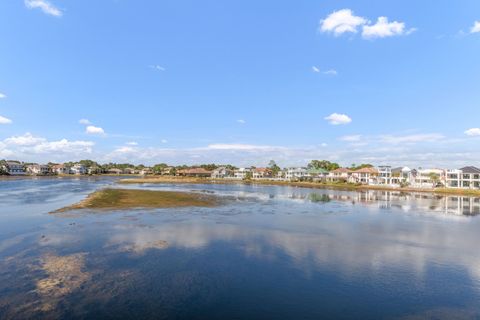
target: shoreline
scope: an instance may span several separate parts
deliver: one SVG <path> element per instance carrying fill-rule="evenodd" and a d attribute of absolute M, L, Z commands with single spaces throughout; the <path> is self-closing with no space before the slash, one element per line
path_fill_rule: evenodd
<path fill-rule="evenodd" d="M 480 197 L 480 190 L 441 188 L 434 189 L 416 188 L 408 187 L 404 188 L 380 186 L 343 184 L 329 183 L 305 182 L 297 182 L 266 180 L 252 180 L 248 181 L 240 180 L 232 180 L 205 178 L 161 177 L 150 177 L 152 178 L 128 179 L 121 179 L 116 183 L 125 184 L 130 184 L 155 183 L 160 184 L 164 183 L 179 184 L 232 184 L 255 185 L 285 186 L 305 188 L 332 190 L 355 191 L 367 191 L 371 190 L 376 191 L 387 191 L 411 193 L 425 193 L 441 195 Z"/>

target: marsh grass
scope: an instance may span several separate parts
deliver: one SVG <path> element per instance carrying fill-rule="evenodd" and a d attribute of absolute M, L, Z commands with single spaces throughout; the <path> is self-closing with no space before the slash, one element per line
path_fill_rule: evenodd
<path fill-rule="evenodd" d="M 193 193 L 166 191 L 140 190 L 122 189 L 103 189 L 90 194 L 86 199 L 76 204 L 60 209 L 54 212 L 62 212 L 79 209 L 103 209 L 110 210 L 134 208 L 163 208 L 186 207 L 212 207 L 218 205 L 219 202 L 217 198 L 211 195 Z"/>

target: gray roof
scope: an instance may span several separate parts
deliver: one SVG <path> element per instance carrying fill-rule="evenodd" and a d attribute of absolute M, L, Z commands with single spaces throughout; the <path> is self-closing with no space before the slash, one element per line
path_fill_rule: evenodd
<path fill-rule="evenodd" d="M 463 173 L 470 174 L 480 174 L 480 169 L 476 167 L 472 166 L 468 166 L 460 169 Z"/>

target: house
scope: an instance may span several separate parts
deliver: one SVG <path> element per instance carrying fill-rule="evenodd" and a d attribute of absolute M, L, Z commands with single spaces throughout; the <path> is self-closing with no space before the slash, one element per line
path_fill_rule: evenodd
<path fill-rule="evenodd" d="M 33 165 L 28 165 L 26 169 L 27 169 L 27 173 L 34 175 L 46 175 L 50 173 L 51 172 L 49 166 L 47 165 L 31 164 Z"/>
<path fill-rule="evenodd" d="M 234 176 L 234 171 L 225 167 L 218 167 L 218 168 L 212 171 L 212 173 L 211 177 L 215 179 L 220 179 L 232 177 Z"/>
<path fill-rule="evenodd" d="M 346 182 L 352 173 L 352 170 L 345 168 L 340 168 L 333 170 L 328 174 L 327 179 L 328 181 L 337 182 Z"/>
<path fill-rule="evenodd" d="M 123 171 L 124 174 L 135 174 L 135 169 L 133 168 L 125 168 Z"/>
<path fill-rule="evenodd" d="M 271 178 L 273 177 L 273 173 L 271 169 L 267 168 L 254 168 L 252 174 L 253 179 L 266 179 Z"/>
<path fill-rule="evenodd" d="M 100 174 L 104 172 L 104 170 L 100 167 L 96 166 L 92 166 L 87 169 L 87 173 L 91 175 L 94 174 Z"/>
<path fill-rule="evenodd" d="M 153 174 L 153 170 L 152 169 L 148 167 L 145 167 L 139 171 L 139 174 L 142 175 L 146 175 Z"/>
<path fill-rule="evenodd" d="M 434 188 L 440 185 L 445 185 L 445 180 L 446 174 L 445 170 L 441 169 L 418 169 L 412 186 L 418 188 Z"/>
<path fill-rule="evenodd" d="M 379 166 L 378 168 L 378 172 L 377 183 L 380 185 L 390 185 L 394 184 L 392 182 L 393 175 L 392 174 L 392 170 L 391 166 Z"/>
<path fill-rule="evenodd" d="M 174 169 L 174 167 L 169 167 L 171 166 L 167 167 L 166 167 L 161 170 L 160 174 L 163 175 L 173 175 Z"/>
<path fill-rule="evenodd" d="M 110 174 L 114 174 L 118 175 L 123 174 L 123 170 L 116 168 L 111 168 L 107 170 L 107 173 Z"/>
<path fill-rule="evenodd" d="M 10 175 L 25 175 L 26 173 L 24 169 L 24 167 L 22 163 L 13 161 L 8 161 L 5 163 L 6 164 L 2 166 L 4 171 L 8 173 Z"/>
<path fill-rule="evenodd" d="M 376 169 L 372 167 L 366 167 L 356 170 L 352 171 L 350 175 L 347 179 L 348 182 L 369 185 L 373 185 L 377 184 L 377 178 L 379 175 L 379 171 Z"/>
<path fill-rule="evenodd" d="M 84 165 L 80 164 L 75 164 L 74 166 L 70 168 L 70 173 L 76 175 L 83 175 L 87 173 L 86 167 Z"/>
<path fill-rule="evenodd" d="M 251 168 L 240 168 L 236 170 L 234 170 L 234 178 L 237 179 L 246 179 L 248 175 L 250 175 L 252 172 Z"/>
<path fill-rule="evenodd" d="M 480 189 L 480 169 L 476 167 L 472 166 L 468 166 L 460 169 L 448 170 L 446 174 L 446 186 L 450 188 L 475 189 Z"/>
<path fill-rule="evenodd" d="M 52 171 L 54 174 L 58 174 L 60 175 L 65 174 L 69 174 L 70 173 L 70 169 L 69 167 L 64 165 L 65 164 L 58 164 L 53 166 L 52 167 Z"/>
<path fill-rule="evenodd" d="M 325 181 L 329 174 L 329 171 L 321 168 L 317 169 L 313 168 L 309 168 L 307 171 L 308 176 L 313 178 L 314 181 Z"/>
<path fill-rule="evenodd" d="M 408 167 L 396 167 L 398 168 L 393 168 L 391 171 L 391 184 L 394 185 L 398 186 L 403 185 L 412 185 L 415 183 L 415 179 L 417 174 L 417 172 L 414 168 L 413 170 Z"/>
<path fill-rule="evenodd" d="M 287 180 L 298 179 L 304 178 L 309 176 L 308 173 L 307 168 L 301 167 L 290 167 L 292 168 L 288 168 L 286 172 L 285 177 Z"/>
<path fill-rule="evenodd" d="M 203 168 L 192 168 L 188 169 L 178 170 L 177 174 L 181 176 L 192 177 L 211 177 L 212 172 L 207 170 Z"/>

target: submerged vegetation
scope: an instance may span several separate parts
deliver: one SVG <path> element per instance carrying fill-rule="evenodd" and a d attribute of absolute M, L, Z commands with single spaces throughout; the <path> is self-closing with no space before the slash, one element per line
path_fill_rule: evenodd
<path fill-rule="evenodd" d="M 193 206 L 202 207 L 212 207 L 218 204 L 218 199 L 214 196 L 195 193 L 164 191 L 141 190 L 121 189 L 103 189 L 90 194 L 86 199 L 76 204 L 58 210 L 55 212 L 63 212 L 78 209 L 108 209 L 113 210 L 117 209 L 140 208 L 162 208 L 185 207 Z"/>

